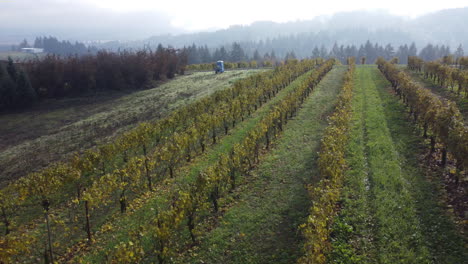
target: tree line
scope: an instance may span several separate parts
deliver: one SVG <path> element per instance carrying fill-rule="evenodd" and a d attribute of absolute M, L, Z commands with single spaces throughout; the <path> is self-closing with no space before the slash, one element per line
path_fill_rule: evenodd
<path fill-rule="evenodd" d="M 91 46 L 87 46 L 83 43 L 77 41 L 74 43 L 64 40 L 60 41 L 55 37 L 50 36 L 48 37 L 44 36 L 42 37 L 36 37 L 33 45 L 31 46 L 25 38 L 20 44 L 12 46 L 12 51 L 21 51 L 22 48 L 39 48 L 43 49 L 45 53 L 49 53 L 64 56 L 72 55 L 76 55 L 97 54 L 98 48 Z"/>
<path fill-rule="evenodd" d="M 187 60 L 184 52 L 169 48 L 165 48 L 160 45 L 157 50 L 126 51 L 116 53 L 105 51 L 100 51 L 95 55 L 90 54 L 82 56 L 75 55 L 63 57 L 55 54 L 50 54 L 40 59 L 34 59 L 16 64 L 10 59 L 6 67 L 8 75 L 1 73 L 1 80 L 0 85 L 1 99 L 0 110 L 23 108 L 32 104 L 36 99 L 51 98 L 60 98 L 70 96 L 75 96 L 109 90 L 132 90 L 141 89 L 155 81 L 170 79 L 177 74 L 184 74 Z"/>
<path fill-rule="evenodd" d="M 374 63 L 380 57 L 390 60 L 395 57 L 398 58 L 399 63 L 406 64 L 408 56 L 418 56 L 426 60 L 433 60 L 452 55 L 455 59 L 464 56 L 464 50 L 460 44 L 453 53 L 449 46 L 428 44 L 418 52 L 418 48 L 414 42 L 409 45 L 406 44 L 395 47 L 390 44 L 382 45 L 378 43 L 373 43 L 368 40 L 367 42 L 358 46 L 354 45 L 341 45 L 335 42 L 330 49 L 323 45 L 319 46 L 315 45 L 308 45 L 308 52 L 304 53 L 292 46 L 289 50 L 285 50 L 281 43 L 271 43 L 267 47 L 264 42 L 245 42 L 239 43 L 235 42 L 230 45 L 222 46 L 211 50 L 207 45 L 198 46 L 194 45 L 182 48 L 188 53 L 188 64 L 197 64 L 210 63 L 218 60 L 222 60 L 231 62 L 250 61 L 254 60 L 260 63 L 264 61 L 274 61 L 308 57 L 315 58 L 338 58 L 344 65 L 349 57 L 361 58 L 365 56 L 368 63 Z"/>
<path fill-rule="evenodd" d="M 214 50 L 210 51 L 207 45 L 197 47 L 195 44 L 194 45 L 182 48 L 187 52 L 188 60 L 188 64 L 198 64 L 209 63 L 220 60 L 234 62 L 239 62 L 248 60 L 249 58 L 239 43 L 235 42 L 229 47 L 231 48 L 223 46 Z"/>

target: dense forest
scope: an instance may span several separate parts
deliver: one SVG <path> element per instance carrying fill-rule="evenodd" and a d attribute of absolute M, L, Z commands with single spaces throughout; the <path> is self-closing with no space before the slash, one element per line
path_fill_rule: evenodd
<path fill-rule="evenodd" d="M 70 56 L 63 57 L 54 54 L 50 54 L 41 59 L 30 60 L 20 64 L 16 64 L 10 59 L 6 66 L 0 67 L 0 110 L 22 108 L 31 105 L 36 99 L 49 98 L 57 98 L 87 94 L 107 90 L 124 90 L 141 89 L 153 81 L 171 79 L 177 74 L 183 74 L 187 61 L 185 52 L 159 46 L 157 50 L 144 50 L 135 52 L 127 51 L 116 53 L 104 51 L 99 51 L 96 55 Z"/>
<path fill-rule="evenodd" d="M 425 60 L 430 61 L 438 59 L 451 54 L 456 58 L 464 56 L 464 52 L 463 48 L 460 44 L 454 52 L 449 46 L 428 44 L 418 52 L 417 45 L 414 43 L 401 45 L 396 48 L 390 44 L 382 45 L 378 43 L 373 43 L 368 40 L 366 43 L 358 46 L 352 45 L 344 45 L 336 43 L 328 50 L 324 45 L 316 46 L 303 44 L 304 50 L 300 49 L 294 49 L 288 50 L 282 47 L 282 42 L 279 38 L 277 42 L 261 42 L 239 43 L 235 42 L 229 46 L 221 46 L 220 48 L 210 49 L 207 45 L 197 46 L 195 44 L 183 48 L 187 52 L 189 64 L 209 63 L 218 60 L 234 62 L 249 60 L 262 61 L 266 60 L 273 61 L 294 58 L 304 58 L 308 57 L 317 58 L 338 58 L 342 63 L 346 63 L 346 58 L 351 57 L 361 58 L 366 57 L 368 63 L 373 63 L 378 57 L 382 57 L 388 60 L 397 57 L 402 64 L 406 64 L 408 56 L 419 56 Z"/>

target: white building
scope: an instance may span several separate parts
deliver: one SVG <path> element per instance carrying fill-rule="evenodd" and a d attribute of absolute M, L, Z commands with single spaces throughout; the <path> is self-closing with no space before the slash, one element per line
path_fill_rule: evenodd
<path fill-rule="evenodd" d="M 27 53 L 38 54 L 36 53 L 41 53 L 45 50 L 41 48 L 21 48 L 21 52 Z"/>

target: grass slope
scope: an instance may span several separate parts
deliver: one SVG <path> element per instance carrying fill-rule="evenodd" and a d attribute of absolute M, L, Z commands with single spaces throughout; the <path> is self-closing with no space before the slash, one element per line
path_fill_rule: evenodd
<path fill-rule="evenodd" d="M 429 181 L 419 163 L 419 158 L 426 148 L 425 144 L 415 127 L 405 119 L 406 109 L 389 90 L 389 84 L 375 67 L 359 67 L 356 72 L 354 101 L 353 106 L 354 115 L 352 135 L 347 154 L 347 160 L 350 167 L 344 191 L 343 208 L 334 226 L 333 252 L 330 257 L 332 263 L 462 263 L 466 257 L 466 251 L 463 247 L 463 241 L 450 219 L 439 203 L 438 182 Z"/>
<path fill-rule="evenodd" d="M 237 79 L 244 78 L 257 72 L 253 70 L 244 71 L 229 71 L 223 74 L 203 73 L 197 73 L 179 77 L 152 89 L 126 94 L 122 92 L 114 92 L 110 94 L 89 97 L 71 98 L 56 100 L 46 100 L 34 108 L 25 112 L 0 115 L 0 186 L 4 186 L 6 182 L 24 175 L 28 172 L 46 165 L 53 161 L 62 160 L 69 153 L 82 150 L 93 146 L 99 142 L 110 140 L 118 134 L 133 127 L 139 122 L 158 119 L 176 108 L 208 95 L 215 91 L 227 88 Z"/>
<path fill-rule="evenodd" d="M 226 212 L 217 219 L 214 229 L 200 238 L 201 244 L 193 248 L 190 253 L 173 262 L 180 263 L 292 263 L 299 257 L 301 248 L 301 239 L 297 228 L 307 215 L 309 206 L 309 198 L 304 184 L 318 180 L 316 165 L 317 153 L 322 133 L 327 125 L 326 116 L 333 108 L 336 96 L 342 85 L 342 77 L 346 71 L 346 67 L 336 67 L 323 79 L 303 105 L 297 116 L 287 124 L 283 133 L 273 150 L 264 157 L 257 168 L 245 180 L 232 195 L 238 200 L 224 208 Z"/>

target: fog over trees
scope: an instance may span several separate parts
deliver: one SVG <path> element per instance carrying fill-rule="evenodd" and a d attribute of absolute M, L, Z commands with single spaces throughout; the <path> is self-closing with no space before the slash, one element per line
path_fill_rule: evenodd
<path fill-rule="evenodd" d="M 253 53 L 256 48 L 265 52 L 273 49 L 280 54 L 283 55 L 292 50 L 300 57 L 308 56 L 312 47 L 316 46 L 331 49 L 335 43 L 346 46 L 351 45 L 359 46 L 367 41 L 384 45 L 389 43 L 396 47 L 403 45 L 409 45 L 414 42 L 419 50 L 428 44 L 449 46 L 455 49 L 459 44 L 468 48 L 468 28 L 461 25 L 468 25 L 468 8 L 459 8 L 440 11 L 422 16 L 414 19 L 410 19 L 392 15 L 384 12 L 370 11 L 359 11 L 343 13 L 338 13 L 330 17 L 318 17 L 311 20 L 282 23 L 278 23 L 267 21 L 256 22 L 247 26 L 232 26 L 227 29 L 210 32 L 176 35 L 156 35 L 145 40 L 125 42 L 110 42 L 100 46 L 111 49 L 124 48 L 134 48 L 146 46 L 169 45 L 179 48 L 194 44 L 198 46 L 205 45 L 210 49 L 214 49 L 230 45 L 234 42 L 238 43 L 249 53 Z"/>
<path fill-rule="evenodd" d="M 332 47 L 328 48 L 323 45 L 310 47 L 306 50 L 298 52 L 299 51 L 294 49 L 288 50 L 283 47 L 274 45 L 264 46 L 253 43 L 249 43 L 245 46 L 235 42 L 233 44 L 210 50 L 207 45 L 201 46 L 192 45 L 183 48 L 188 56 L 188 64 L 209 63 L 218 60 L 222 60 L 236 62 L 247 60 L 265 61 L 266 60 L 285 60 L 295 58 L 303 58 L 307 57 L 318 58 L 329 58 L 334 57 L 345 63 L 347 57 L 354 57 L 358 58 L 365 57 L 368 63 L 373 63 L 378 57 L 382 57 L 388 60 L 397 57 L 399 62 L 406 65 L 408 56 L 419 56 L 427 61 L 438 59 L 448 55 L 452 55 L 456 58 L 464 55 L 463 45 L 459 45 L 456 49 L 452 50 L 449 46 L 428 44 L 419 50 L 414 42 L 397 46 L 390 44 L 373 43 L 368 40 L 364 43 L 360 45 L 345 45 L 338 43 L 334 43 Z"/>

